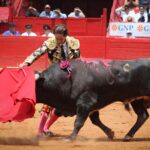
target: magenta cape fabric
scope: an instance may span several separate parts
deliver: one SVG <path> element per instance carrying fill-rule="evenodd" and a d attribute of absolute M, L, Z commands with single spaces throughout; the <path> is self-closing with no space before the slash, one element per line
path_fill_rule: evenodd
<path fill-rule="evenodd" d="M 28 118 L 33 117 L 33 116 L 35 112 L 35 105 L 36 101 L 35 90 L 35 83 L 34 72 L 31 67 L 26 67 L 22 68 L 12 68 L 14 69 L 7 68 L 3 68 L 0 72 L 0 122 L 15 121 L 19 121 L 17 122 L 23 121 L 23 120 Z"/>

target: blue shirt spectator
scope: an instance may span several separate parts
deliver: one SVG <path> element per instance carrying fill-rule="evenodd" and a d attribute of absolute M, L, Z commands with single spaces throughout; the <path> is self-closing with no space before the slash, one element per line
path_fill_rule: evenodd
<path fill-rule="evenodd" d="M 9 30 L 5 31 L 2 35 L 7 36 L 20 36 L 20 34 L 17 30 L 16 32 L 16 24 L 14 23 L 10 23 L 9 26 Z"/>
<path fill-rule="evenodd" d="M 53 13 L 52 18 L 65 18 L 63 19 L 67 18 L 67 15 L 61 12 L 62 11 L 58 8 L 54 10 L 53 9 Z"/>
<path fill-rule="evenodd" d="M 51 11 L 51 6 L 47 4 L 46 6 L 45 4 L 45 8 L 44 11 L 42 11 L 40 15 L 39 16 L 39 17 L 43 17 L 52 18 L 53 14 L 53 11 Z"/>

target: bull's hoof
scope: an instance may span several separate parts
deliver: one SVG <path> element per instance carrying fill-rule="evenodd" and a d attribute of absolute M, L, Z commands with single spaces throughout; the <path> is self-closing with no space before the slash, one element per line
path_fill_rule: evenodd
<path fill-rule="evenodd" d="M 127 135 L 126 135 L 123 140 L 123 141 L 127 142 L 132 141 L 130 140 L 134 137 Z"/>
<path fill-rule="evenodd" d="M 38 140 L 42 140 L 43 138 L 43 134 L 37 134 L 36 137 Z"/>
<path fill-rule="evenodd" d="M 115 132 L 111 130 L 108 132 L 107 131 L 107 135 L 110 140 L 113 140 L 115 135 Z"/>
<path fill-rule="evenodd" d="M 46 137 L 53 137 L 54 136 L 53 132 L 49 131 L 45 131 L 44 134 Z"/>
<path fill-rule="evenodd" d="M 73 141 L 69 138 L 65 138 L 64 137 L 63 142 L 67 143 L 71 143 Z"/>
<path fill-rule="evenodd" d="M 73 136 L 69 136 L 65 138 L 64 139 L 63 141 L 67 143 L 75 141 L 76 138 Z"/>

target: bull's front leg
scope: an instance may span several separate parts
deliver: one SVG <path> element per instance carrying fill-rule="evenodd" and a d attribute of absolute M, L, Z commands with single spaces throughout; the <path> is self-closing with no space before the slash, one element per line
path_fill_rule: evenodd
<path fill-rule="evenodd" d="M 78 134 L 78 133 L 83 126 L 85 122 L 88 117 L 89 113 L 88 109 L 84 106 L 78 106 L 77 109 L 77 114 L 74 124 L 74 129 L 72 133 L 69 137 L 70 142 L 71 141 L 75 140 Z"/>
<path fill-rule="evenodd" d="M 72 133 L 69 137 L 69 138 L 72 142 L 73 139 L 74 141 L 77 136 L 80 130 L 83 126 L 85 122 L 89 115 L 89 113 L 91 109 L 91 107 L 93 107 L 97 101 L 97 95 L 94 93 L 90 91 L 86 91 L 88 92 L 83 93 L 80 97 L 77 102 L 77 106 L 76 117 L 74 125 L 74 129 Z"/>

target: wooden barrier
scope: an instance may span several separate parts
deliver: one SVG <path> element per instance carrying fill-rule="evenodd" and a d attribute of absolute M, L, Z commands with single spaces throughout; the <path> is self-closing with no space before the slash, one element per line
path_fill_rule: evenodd
<path fill-rule="evenodd" d="M 35 50 L 39 47 L 41 46 L 41 44 L 48 38 L 42 37 L 14 37 L 0 36 L 0 67 L 9 66 L 16 66 L 20 64 L 23 60 Z M 87 37 L 81 36 L 75 36 L 80 40 L 81 48 L 81 53 L 82 57 L 84 57 L 91 58 L 89 57 L 96 58 L 100 58 L 100 57 L 104 58 L 105 56 L 105 37 L 95 36 L 85 36 Z M 34 68 L 41 69 L 45 68 L 48 64 L 47 58 L 47 54 L 43 56 L 38 60 L 36 62 L 33 66 Z"/>
<path fill-rule="evenodd" d="M 107 38 L 106 43 L 106 53 L 105 58 L 118 59 L 132 59 L 137 58 L 150 57 L 150 39 L 148 38 L 136 38 L 132 39 L 122 38 Z"/>
<path fill-rule="evenodd" d="M 80 46 L 81 51 L 81 55 L 82 57 L 91 58 L 97 58 L 116 59 L 133 59 L 137 58 L 150 57 L 150 39 L 142 38 L 144 39 L 137 39 L 115 38 L 111 38 L 103 36 L 74 36 L 80 40 L 81 48 Z M 0 67 L 9 66 L 15 66 L 19 65 L 22 61 L 42 44 L 47 38 L 45 37 L 14 37 L 0 36 Z M 48 66 L 47 55 L 44 55 L 38 60 L 34 63 L 33 67 L 36 69 L 43 69 Z"/>
<path fill-rule="evenodd" d="M 106 26 L 105 19 L 104 17 L 100 18 L 83 18 L 77 19 L 73 18 L 63 19 L 57 19 L 43 18 L 39 18 L 33 17 L 35 18 L 25 17 L 16 17 L 12 20 L 16 23 L 17 27 L 17 30 L 21 32 L 24 32 L 25 30 L 25 25 L 28 24 L 32 24 L 33 28 L 33 32 L 35 32 L 39 35 L 41 35 L 43 32 L 43 25 L 46 24 L 50 25 L 52 29 L 55 25 L 60 24 L 65 24 L 68 28 L 69 32 L 71 35 L 75 35 L 82 36 L 82 35 L 87 36 L 105 36 L 106 32 Z"/>

